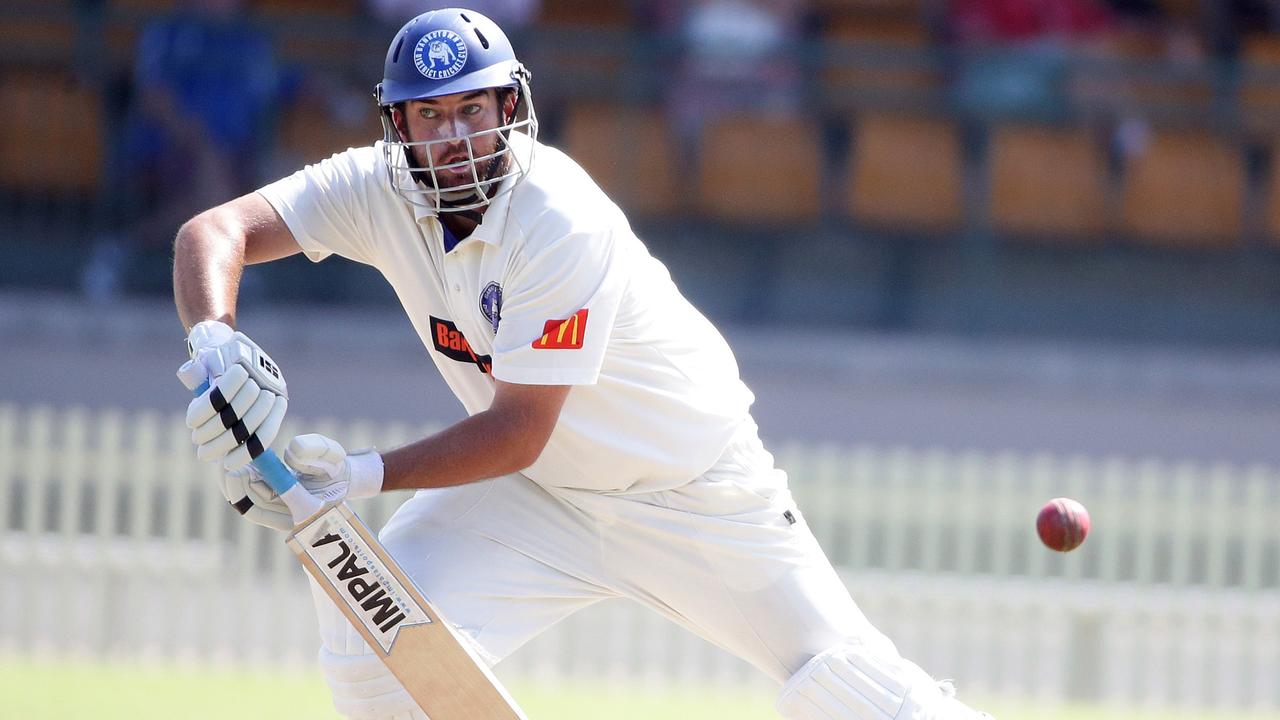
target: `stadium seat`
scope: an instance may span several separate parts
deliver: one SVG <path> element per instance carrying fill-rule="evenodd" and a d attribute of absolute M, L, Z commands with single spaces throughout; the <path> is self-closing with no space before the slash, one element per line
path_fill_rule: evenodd
<path fill-rule="evenodd" d="M 1101 60 L 1106 64 L 1095 69 L 1089 64 L 1082 65 L 1070 78 L 1071 94 L 1088 109 L 1094 106 L 1106 112 L 1137 113 L 1160 120 L 1210 117 L 1215 109 L 1214 70 L 1202 40 L 1189 34 L 1176 36 L 1154 32 L 1147 28 L 1124 26 L 1108 30 L 1095 45 L 1085 48 L 1087 55 Z"/>
<path fill-rule="evenodd" d="M 326 22 L 317 24 L 332 25 L 330 30 L 316 30 L 314 25 L 307 30 L 283 35 L 275 40 L 274 47 L 277 61 L 286 66 L 307 68 L 312 71 L 328 72 L 332 75 L 340 75 L 344 66 L 355 58 L 360 58 L 369 63 L 373 62 L 370 58 L 379 57 L 376 62 L 380 65 L 387 49 L 367 41 L 371 36 L 360 37 L 357 33 L 342 28 L 342 21 L 326 17 Z"/>
<path fill-rule="evenodd" d="M 103 144 L 103 122 L 101 101 L 97 94 L 77 84 L 69 74 L 57 72 L 10 70 L 0 76 L 0 180 L 0 188 L 14 192 L 57 195 L 90 194 L 96 191 L 102 170 Z"/>
<path fill-rule="evenodd" d="M 701 135 L 698 187 L 698 208 L 712 218 L 733 222 L 799 223 L 806 224 L 816 222 L 820 208 L 820 189 L 821 158 L 819 130 L 815 123 L 794 118 L 741 115 L 708 122 Z"/>
<path fill-rule="evenodd" d="M 959 227 L 962 219 L 963 160 L 960 139 L 953 123 L 926 117 L 885 114 L 865 114 L 852 127 L 853 146 L 851 150 L 847 197 L 849 214 L 860 223 L 892 229 L 949 230 Z"/>
<path fill-rule="evenodd" d="M 139 11 L 151 11 L 162 12 L 175 9 L 179 4 L 179 0 L 111 0 L 111 5 L 115 8 Z"/>
<path fill-rule="evenodd" d="M 122 65 L 132 66 L 137 53 L 137 45 L 142 35 L 142 29 L 139 24 L 127 22 L 109 22 L 104 24 L 102 31 L 104 48 L 108 55 Z"/>
<path fill-rule="evenodd" d="M 338 118 L 321 96 L 305 94 L 282 110 L 277 129 L 277 147 L 283 161 L 291 167 L 304 163 L 313 163 L 350 148 L 366 146 L 382 138 L 382 128 L 371 103 L 366 112 L 350 122 Z"/>
<path fill-rule="evenodd" d="M 1239 243 L 1242 231 L 1246 175 L 1243 154 L 1233 141 L 1203 131 L 1183 130 L 1155 130 L 1145 151 L 1127 160 L 1124 176 L 1121 217 L 1123 231 L 1134 239 L 1162 244 L 1189 247 L 1225 246 Z"/>
<path fill-rule="evenodd" d="M 919 19 L 912 16 L 846 13 L 831 16 L 824 34 L 830 61 L 820 76 L 825 96 L 829 102 L 842 107 L 853 107 L 862 102 L 883 102 L 887 100 L 915 100 L 921 103 L 942 86 L 943 80 L 939 71 L 931 66 L 927 55 L 929 39 L 927 29 Z"/>
<path fill-rule="evenodd" d="M 1106 179 L 1106 159 L 1102 148 L 1087 128 L 1079 127 L 1062 128 L 1032 125 L 1009 124 L 992 128 L 989 145 L 990 217 L 992 227 L 1001 233 L 1081 240 L 1100 239 L 1107 226 Z"/>
<path fill-rule="evenodd" d="M 565 119 L 563 147 L 620 206 L 641 216 L 653 216 L 671 213 L 676 210 L 682 194 L 677 183 L 675 167 L 675 146 L 660 109 L 593 103 L 569 107 Z"/>
<path fill-rule="evenodd" d="M 829 17 L 838 17 L 856 15 L 865 17 L 875 15 L 904 17 L 902 16 L 920 17 L 921 13 L 932 0 L 812 0 L 812 4 L 817 12 Z"/>
<path fill-rule="evenodd" d="M 1246 38 L 1242 50 L 1242 56 L 1245 68 L 1240 91 L 1240 102 L 1246 126 L 1256 134 L 1270 136 L 1280 129 L 1280 35 L 1255 35 Z"/>
<path fill-rule="evenodd" d="M 622 0 L 544 0 L 536 22 L 542 27 L 581 28 L 585 27 L 623 29 L 629 26 L 632 20 L 630 4 Z"/>
<path fill-rule="evenodd" d="M 1204 0 L 1160 0 L 1157 4 L 1161 12 L 1165 17 L 1195 23 L 1203 21 Z"/>
<path fill-rule="evenodd" d="M 73 15 L 68 11 L 35 15 L 25 13 L 5 14 L 0 25 L 0 45 L 8 57 L 40 58 L 47 63 L 50 57 L 63 58 L 62 62 L 73 54 L 76 38 L 76 28 Z"/>
<path fill-rule="evenodd" d="M 1264 198 L 1265 208 L 1265 232 L 1273 244 L 1280 244 L 1280 141 L 1271 146 L 1271 171 Z"/>
<path fill-rule="evenodd" d="M 346 17 L 356 17 L 361 15 L 363 11 L 362 3 L 358 0 L 252 0 L 251 7 L 257 12 L 276 15 L 316 15 Z"/>

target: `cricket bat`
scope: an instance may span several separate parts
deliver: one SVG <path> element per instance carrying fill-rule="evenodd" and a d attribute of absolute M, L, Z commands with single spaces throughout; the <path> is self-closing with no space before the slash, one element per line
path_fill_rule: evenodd
<path fill-rule="evenodd" d="M 325 504 L 304 489 L 274 451 L 268 449 L 252 463 L 288 507 L 295 526 L 285 541 L 303 565 L 431 720 L 528 720 L 486 665 L 425 598 L 373 534 L 345 503 Z M 197 396 L 209 387 L 207 382 L 195 391 Z"/>

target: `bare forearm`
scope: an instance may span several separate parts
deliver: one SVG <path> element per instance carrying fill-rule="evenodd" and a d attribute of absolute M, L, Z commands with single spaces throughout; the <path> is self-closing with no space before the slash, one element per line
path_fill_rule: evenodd
<path fill-rule="evenodd" d="M 175 240 L 174 253 L 174 293 L 177 310 L 184 327 L 189 328 L 200 321 L 214 319 L 235 326 L 236 299 L 244 262 L 245 237 L 243 233 L 206 213 L 184 224 Z"/>
<path fill-rule="evenodd" d="M 384 472 L 383 490 L 398 490 L 459 485 L 517 472 L 531 465 L 546 444 L 546 436 L 530 433 L 520 420 L 489 410 L 470 417 L 434 435 L 383 454 Z"/>
<path fill-rule="evenodd" d="M 266 262 L 290 256 L 301 250 L 286 224 L 262 195 L 253 192 L 202 213 L 184 224 L 175 240 L 174 257 L 174 283 L 175 301 L 180 318 L 187 328 L 203 320 L 218 320 L 234 326 L 237 296 L 241 275 L 246 264 Z"/>

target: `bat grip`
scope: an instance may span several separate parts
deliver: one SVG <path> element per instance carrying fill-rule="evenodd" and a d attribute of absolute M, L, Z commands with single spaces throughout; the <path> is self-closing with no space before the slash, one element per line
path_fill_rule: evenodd
<path fill-rule="evenodd" d="M 252 460 L 252 464 L 275 493 L 285 502 L 295 523 L 300 523 L 321 510 L 324 503 L 298 484 L 295 476 L 272 449 L 268 449 Z M 207 380 L 194 391 L 195 397 L 203 394 L 211 385 Z"/>

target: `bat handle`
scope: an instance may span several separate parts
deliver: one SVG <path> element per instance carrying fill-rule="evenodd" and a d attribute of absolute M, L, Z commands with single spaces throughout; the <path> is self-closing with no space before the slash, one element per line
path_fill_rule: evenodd
<path fill-rule="evenodd" d="M 298 524 L 314 515 L 323 508 L 323 502 L 299 485 L 294 475 L 273 450 L 268 448 L 260 455 L 252 460 L 252 464 L 263 477 L 266 482 L 285 503 L 289 510 L 294 523 Z M 195 390 L 196 397 L 202 394 L 209 388 L 209 382 L 206 381 Z"/>

